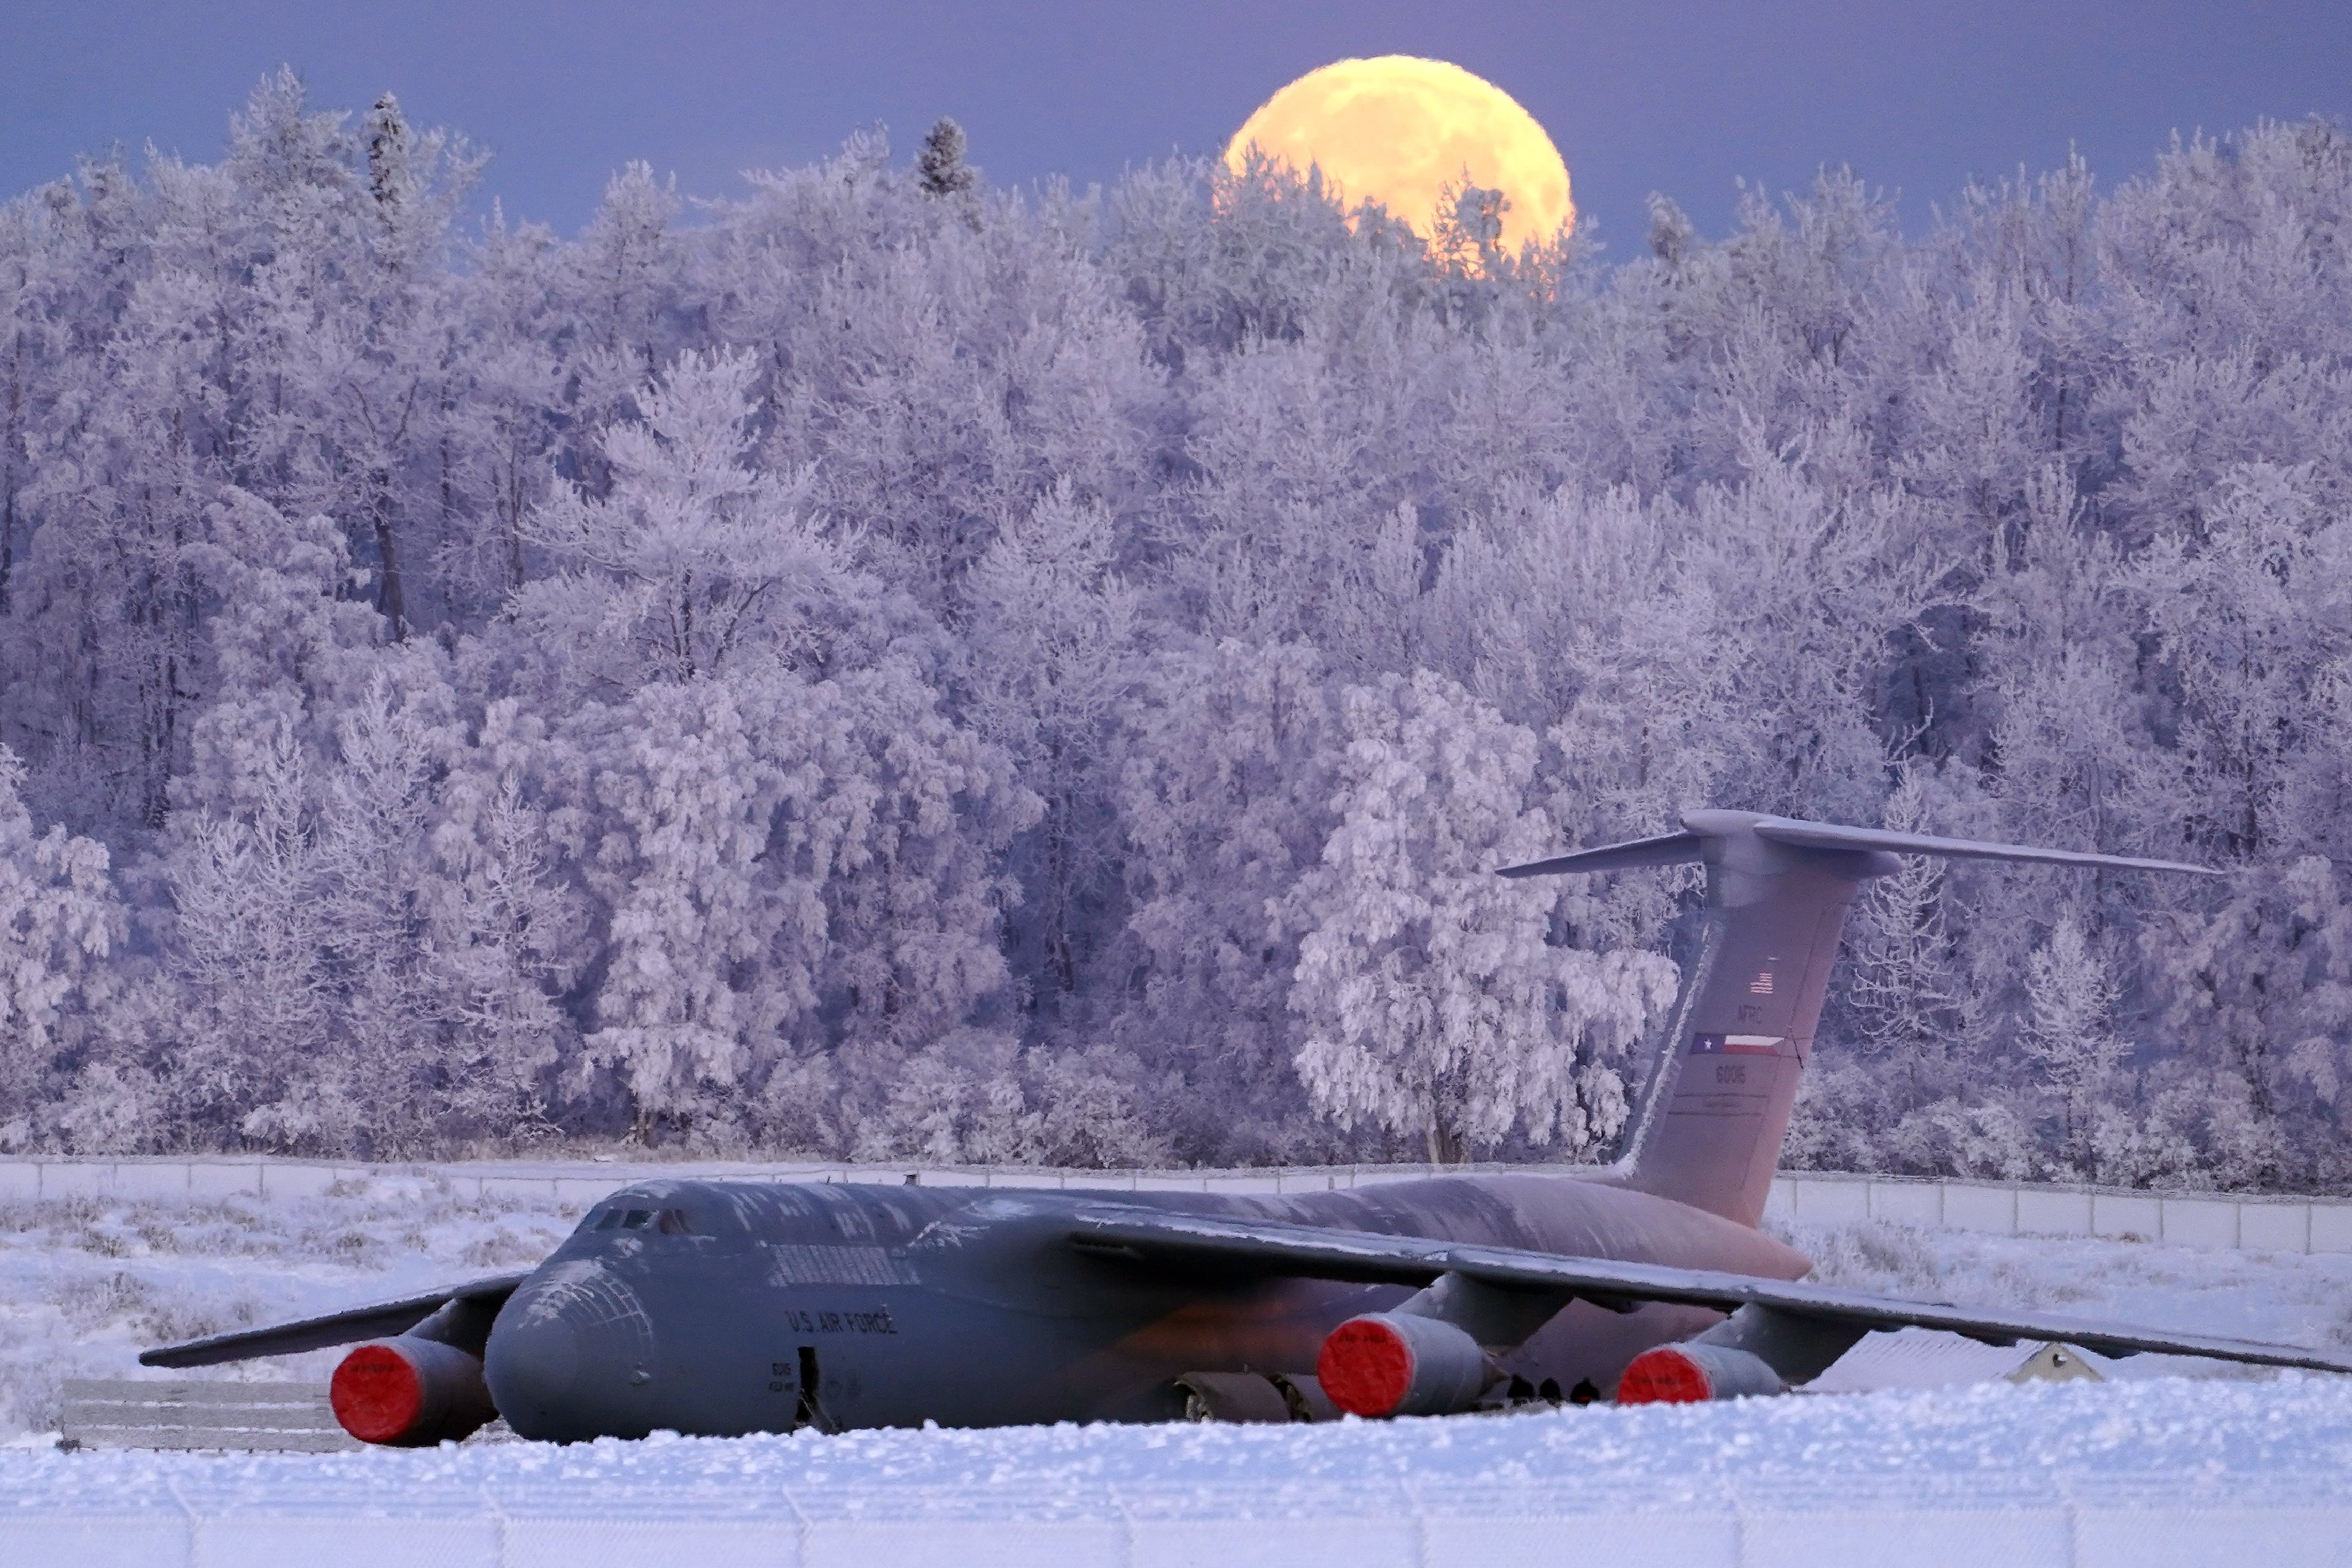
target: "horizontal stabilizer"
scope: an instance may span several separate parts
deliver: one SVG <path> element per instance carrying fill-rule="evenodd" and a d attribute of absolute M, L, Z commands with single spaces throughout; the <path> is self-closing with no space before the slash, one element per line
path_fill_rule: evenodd
<path fill-rule="evenodd" d="M 1504 868 L 1497 873 L 1507 879 L 1571 873 L 1589 873 L 1696 862 L 1701 858 L 1703 843 L 1701 835 L 1686 830 L 1680 832 L 1588 849 L 1537 862 Z"/>
<path fill-rule="evenodd" d="M 1766 841 L 1798 848 L 1915 855 L 2220 876 L 2223 873 L 2188 863 L 1987 842 L 1811 822 L 1764 815 L 1722 811 L 1695 811 L 1685 816 L 1684 831 L 1574 852 L 1539 861 L 1500 868 L 1497 874 L 1508 878 L 1599 872 L 1684 863 L 1702 859 L 1706 842 L 1743 829 Z"/>
<path fill-rule="evenodd" d="M 1276 1222 L 1177 1215 L 1103 1204 L 1080 1211 L 1070 1242 L 1082 1250 L 1127 1258 L 1142 1265 L 1424 1287 L 1448 1272 L 1503 1289 L 1561 1292 L 1601 1304 L 1656 1301 L 1704 1307 L 1728 1313 L 1751 1303 L 1802 1319 L 1866 1331 L 1916 1326 L 1947 1331 L 1987 1343 L 2056 1341 L 2116 1357 L 2148 1352 L 2204 1357 L 2247 1363 L 2352 1373 L 2352 1353 L 2245 1341 L 2035 1312 L 1916 1302 L 1811 1284 L 1722 1271 L 1643 1264 Z"/>
<path fill-rule="evenodd" d="M 184 1368 L 293 1353 L 402 1334 L 454 1300 L 503 1301 L 528 1275 L 520 1272 L 483 1279 L 394 1300 L 365 1305 L 292 1322 L 221 1334 L 142 1352 L 137 1360 L 146 1367 Z"/>
<path fill-rule="evenodd" d="M 1752 831 L 1766 840 L 1801 847 L 1882 851 L 1897 854 L 2078 866 L 2220 876 L 2220 871 L 2187 863 L 1944 837 L 1877 829 L 1859 828 L 1768 816 L 1752 824 Z"/>

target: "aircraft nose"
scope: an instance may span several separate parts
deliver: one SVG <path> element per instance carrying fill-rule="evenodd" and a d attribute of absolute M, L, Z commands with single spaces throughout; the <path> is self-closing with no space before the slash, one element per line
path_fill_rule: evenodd
<path fill-rule="evenodd" d="M 559 1311 L 531 1313 L 497 1336 L 498 1355 L 503 1381 L 529 1402 L 544 1405 L 562 1400 L 572 1389 L 579 1369 L 578 1335 L 572 1322 Z"/>
<path fill-rule="evenodd" d="M 634 1289 L 597 1261 L 581 1260 L 556 1265 L 525 1281 L 502 1309 L 490 1335 L 484 1360 L 484 1378 L 500 1414 L 518 1435 L 539 1440 L 574 1441 L 603 1436 L 641 1436 L 651 1429 L 656 1352 L 650 1321 Z"/>

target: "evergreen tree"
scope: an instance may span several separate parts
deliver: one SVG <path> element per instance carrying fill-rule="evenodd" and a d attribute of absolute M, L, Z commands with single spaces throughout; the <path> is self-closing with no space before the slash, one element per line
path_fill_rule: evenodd
<path fill-rule="evenodd" d="M 966 161 L 966 135 L 956 121 L 942 116 L 925 135 L 917 162 L 918 181 L 928 195 L 941 198 L 961 196 L 972 191 L 978 184 L 980 171 Z"/>

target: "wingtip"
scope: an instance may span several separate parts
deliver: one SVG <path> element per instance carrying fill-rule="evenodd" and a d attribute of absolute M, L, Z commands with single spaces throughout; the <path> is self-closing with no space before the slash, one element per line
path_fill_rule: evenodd
<path fill-rule="evenodd" d="M 1578 850 L 1544 859 L 1496 868 L 1496 875 L 1512 879 L 1572 873 L 1591 873 L 1674 865 L 1700 859 L 1702 851 L 1700 836 L 1685 830 L 1674 833 Z"/>

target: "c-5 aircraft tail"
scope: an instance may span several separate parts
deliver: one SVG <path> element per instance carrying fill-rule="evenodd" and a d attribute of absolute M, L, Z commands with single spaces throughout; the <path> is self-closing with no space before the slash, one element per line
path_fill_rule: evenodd
<path fill-rule="evenodd" d="M 1502 869 L 1507 877 L 1605 871 L 1699 861 L 1706 866 L 1706 915 L 1700 949 L 1684 981 L 1616 1181 L 1752 1226 L 1760 1220 L 1801 1070 L 1811 1050 L 1846 913 L 1863 881 L 1899 869 L 1899 855 L 1923 855 L 2216 875 L 2206 868 L 2175 862 L 2011 846 L 1806 822 L 1751 812 L 1705 810 L 1685 814 L 1683 831 Z"/>

